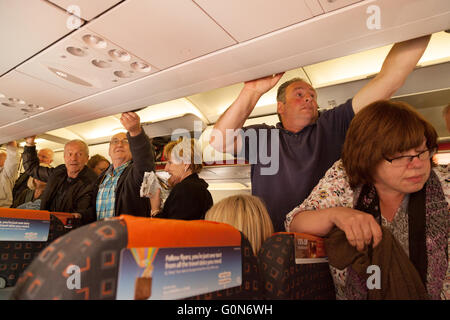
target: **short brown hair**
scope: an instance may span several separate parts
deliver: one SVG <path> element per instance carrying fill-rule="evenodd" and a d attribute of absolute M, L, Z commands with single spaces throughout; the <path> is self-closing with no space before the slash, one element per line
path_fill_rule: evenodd
<path fill-rule="evenodd" d="M 271 219 L 264 204 L 260 198 L 250 195 L 241 194 L 228 197 L 215 204 L 205 215 L 205 220 L 220 222 L 229 224 L 231 225 L 243 233 L 249 241 L 255 255 L 257 254 L 264 241 L 271 236 L 274 231 Z"/>
<path fill-rule="evenodd" d="M 350 186 L 354 187 L 361 184 L 374 183 L 373 174 L 381 161 L 398 153 L 406 151 L 421 145 L 425 136 L 427 149 L 437 149 L 437 132 L 429 122 L 424 119 L 421 115 L 405 102 L 396 102 L 385 100 L 381 100 L 372 103 L 356 114 L 349 127 L 343 147 L 342 156 L 343 165 L 349 178 Z"/>
<path fill-rule="evenodd" d="M 104 161 L 110 164 L 110 162 L 103 156 L 99 154 L 95 154 L 88 160 L 87 165 L 89 168 L 94 169 L 97 165 L 99 162 Z"/>
<path fill-rule="evenodd" d="M 169 142 L 164 148 L 164 155 L 166 159 L 168 159 L 175 147 L 181 143 L 186 139 L 190 141 L 190 150 L 188 150 L 190 153 L 190 162 L 182 161 L 185 163 L 190 165 L 189 167 L 193 173 L 198 173 L 202 170 L 203 166 L 201 151 L 197 145 L 196 139 L 190 138 L 188 139 L 184 137 L 180 137 L 178 140 Z M 179 152 L 178 157 L 183 157 L 183 147 Z M 195 160 L 200 160 L 199 163 Z M 196 159 L 198 157 L 201 159 Z"/>
<path fill-rule="evenodd" d="M 286 81 L 279 86 L 277 90 L 277 102 L 287 103 L 286 102 L 286 91 L 288 86 L 293 83 L 298 82 L 302 82 L 309 83 L 303 79 L 304 78 L 296 77 Z M 280 114 L 277 112 L 278 117 L 280 122 L 282 121 L 281 118 Z"/>

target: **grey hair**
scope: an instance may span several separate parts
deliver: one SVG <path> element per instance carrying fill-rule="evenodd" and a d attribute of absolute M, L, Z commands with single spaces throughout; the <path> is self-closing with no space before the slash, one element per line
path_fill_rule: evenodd
<path fill-rule="evenodd" d="M 83 146 L 83 148 L 87 156 L 89 156 L 89 149 L 87 144 L 83 141 L 79 139 L 75 139 L 73 140 L 72 140 L 66 143 L 64 147 L 64 152 L 65 150 L 67 145 L 74 143 L 78 143 Z"/>
<path fill-rule="evenodd" d="M 54 155 L 54 151 L 52 149 L 48 148 L 42 148 L 44 149 L 40 149 L 38 152 L 38 153 L 42 151 L 44 151 L 48 152 L 51 156 L 51 157 L 53 161 Z"/>

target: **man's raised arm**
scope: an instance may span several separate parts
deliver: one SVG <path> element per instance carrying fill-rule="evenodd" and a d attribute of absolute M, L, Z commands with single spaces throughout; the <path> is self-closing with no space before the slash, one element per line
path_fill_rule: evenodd
<path fill-rule="evenodd" d="M 353 101 L 353 109 L 356 114 L 363 108 L 374 101 L 388 99 L 403 85 L 407 77 L 414 69 L 427 47 L 431 36 L 429 35 L 418 38 L 397 43 L 392 47 L 389 53 L 386 57 L 379 73 L 354 96 Z"/>
<path fill-rule="evenodd" d="M 256 105 L 261 96 L 275 86 L 283 75 L 283 73 L 273 75 L 262 78 L 246 82 L 238 97 L 228 109 L 221 116 L 215 125 L 211 136 L 210 143 L 218 152 L 226 152 L 234 154 L 239 153 L 242 147 L 242 141 L 236 137 L 232 140 L 227 142 L 226 135 L 227 130 L 233 130 L 241 129 Z"/>

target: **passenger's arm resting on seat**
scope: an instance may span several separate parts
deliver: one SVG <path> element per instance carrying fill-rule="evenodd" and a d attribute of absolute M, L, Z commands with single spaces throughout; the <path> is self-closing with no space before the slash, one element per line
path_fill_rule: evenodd
<path fill-rule="evenodd" d="M 328 234 L 334 226 L 344 231 L 350 244 L 357 247 L 360 251 L 364 248 L 364 244 L 370 243 L 373 237 L 375 247 L 381 239 L 381 229 L 373 217 L 366 213 L 353 209 L 353 192 L 348 183 L 348 179 L 342 166 L 342 162 L 339 160 L 327 171 L 325 175 L 304 202 L 287 215 L 286 220 L 286 230 L 292 232 L 306 233 L 319 236 L 324 236 Z"/>
<path fill-rule="evenodd" d="M 227 130 L 232 134 L 236 130 L 242 128 L 245 122 L 253 110 L 261 96 L 275 86 L 283 74 L 283 72 L 274 76 L 270 76 L 246 82 L 238 97 L 219 119 L 215 125 L 210 139 L 210 143 L 213 148 L 220 152 L 226 152 L 236 154 L 240 152 L 242 147 L 242 141 L 239 135 L 232 139 L 227 139 Z"/>
<path fill-rule="evenodd" d="M 377 100 L 388 99 L 402 86 L 407 77 L 414 69 L 424 52 L 430 39 L 430 35 L 398 43 L 393 46 L 385 59 L 380 72 L 353 97 L 353 107 L 355 114 L 369 104 Z"/>

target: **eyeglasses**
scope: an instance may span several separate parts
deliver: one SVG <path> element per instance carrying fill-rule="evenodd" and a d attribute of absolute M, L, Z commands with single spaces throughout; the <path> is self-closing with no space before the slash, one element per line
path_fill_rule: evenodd
<path fill-rule="evenodd" d="M 110 142 L 111 145 L 116 145 L 120 143 L 125 144 L 129 144 L 129 143 L 128 139 L 120 139 L 114 138 L 116 139 L 112 139 Z"/>
<path fill-rule="evenodd" d="M 386 161 L 390 162 L 393 166 L 397 167 L 401 167 L 406 166 L 413 161 L 413 159 L 417 157 L 419 160 L 424 161 L 431 159 L 436 152 L 436 150 L 434 149 L 427 149 L 415 155 L 410 155 L 402 156 L 391 159 L 385 158 Z"/>

